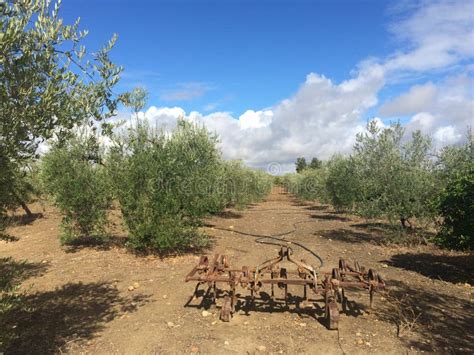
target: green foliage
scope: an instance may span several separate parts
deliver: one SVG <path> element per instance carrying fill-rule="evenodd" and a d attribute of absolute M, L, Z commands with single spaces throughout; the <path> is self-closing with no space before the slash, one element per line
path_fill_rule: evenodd
<path fill-rule="evenodd" d="M 325 184 L 327 171 L 324 167 L 320 169 L 306 169 L 298 174 L 292 174 L 284 176 L 284 185 L 288 191 L 303 200 L 314 200 L 325 201 L 326 197 Z"/>
<path fill-rule="evenodd" d="M 145 105 L 147 101 L 148 97 L 148 93 L 146 89 L 142 87 L 135 87 L 131 92 L 123 94 L 122 96 L 122 100 L 126 106 L 132 108 L 135 113 L 138 113 Z"/>
<path fill-rule="evenodd" d="M 337 155 L 336 155 L 327 163 L 327 174 L 325 183 L 326 195 L 329 203 L 333 205 L 336 210 L 353 210 L 355 204 L 360 198 L 360 181 L 357 176 L 357 169 L 352 158 L 347 158 Z"/>
<path fill-rule="evenodd" d="M 5 236 L 4 231 L 8 223 L 7 212 L 8 209 L 14 209 L 21 204 L 27 214 L 32 214 L 25 203 L 26 202 L 30 201 L 33 195 L 39 194 L 36 166 L 33 163 L 29 164 L 24 163 L 22 167 L 4 157 L 0 156 L 0 238 Z"/>
<path fill-rule="evenodd" d="M 224 162 L 216 145 L 218 139 L 204 128 L 180 119 L 176 128 L 171 132 L 159 131 L 150 127 L 147 123 L 137 119 L 135 126 L 111 135 L 112 143 L 105 155 L 96 135 L 86 126 L 65 140 L 56 142 L 50 152 L 42 158 L 41 177 L 45 192 L 52 196 L 54 202 L 63 214 L 63 241 L 74 242 L 79 238 L 104 236 L 108 210 L 113 199 L 118 199 L 125 225 L 129 232 L 128 245 L 136 251 L 167 253 L 202 247 L 207 244 L 207 238 L 199 233 L 197 227 L 202 224 L 202 218 L 211 213 L 215 213 L 230 205 L 240 208 L 265 196 L 271 190 L 272 178 L 267 174 L 244 167 L 240 162 Z"/>
<path fill-rule="evenodd" d="M 42 159 L 41 179 L 43 183 L 45 192 L 51 196 L 54 203 L 63 215 L 62 225 L 63 231 L 61 238 L 63 243 L 73 243 L 84 238 L 87 240 L 104 238 L 107 219 L 107 212 L 111 204 L 112 199 L 108 177 L 104 168 L 101 164 L 101 151 L 96 136 L 79 131 L 78 134 L 71 137 L 67 142 L 57 143 L 52 148 Z"/>
<path fill-rule="evenodd" d="M 373 218 L 380 217 L 387 218 L 391 221 L 400 221 L 404 227 L 410 224 L 410 219 L 415 218 L 419 221 L 424 220 L 429 221 L 436 214 L 431 201 L 437 190 L 432 162 L 429 155 L 430 146 L 430 140 L 419 132 L 413 132 L 411 139 L 404 140 L 404 130 L 400 124 L 395 124 L 390 127 L 382 129 L 378 127 L 375 121 L 368 123 L 367 132 L 357 135 L 353 155 L 347 158 L 336 156 L 325 164 L 315 161 L 313 165 L 321 167 L 314 169 L 305 169 L 296 174 L 284 178 L 285 184 L 290 192 L 303 199 L 330 202 L 336 209 L 351 210 L 365 217 Z"/>
<path fill-rule="evenodd" d="M 15 306 L 19 302 L 18 285 L 21 274 L 21 267 L 26 264 L 26 262 L 16 263 L 10 258 L 0 258 L 0 272 L 1 270 L 0 279 L 0 317 Z M 0 339 L 1 342 L 1 336 Z"/>
<path fill-rule="evenodd" d="M 10 187 L 14 186 L 15 179 L 14 178 L 15 172 L 14 168 L 8 159 L 4 156 L 0 156 L 0 237 L 4 237 L 4 231 L 7 225 L 7 217 L 6 213 L 8 208 L 11 206 L 14 201 L 11 191 L 14 190 Z"/>
<path fill-rule="evenodd" d="M 3 324 L 3 319 L 6 314 L 12 310 L 22 306 L 23 295 L 19 290 L 19 286 L 21 279 L 23 266 L 27 264 L 25 261 L 17 263 L 11 258 L 0 258 L 0 324 Z M 12 336 L 10 330 L 3 326 L 0 329 L 0 351 L 2 351 L 11 340 Z"/>
<path fill-rule="evenodd" d="M 470 250 L 474 250 L 474 163 L 471 169 L 467 174 L 454 176 L 450 181 L 446 188 L 442 191 L 438 199 L 438 210 L 443 219 L 441 227 L 434 241 L 439 245 L 453 249 Z"/>
<path fill-rule="evenodd" d="M 318 169 L 322 168 L 323 164 L 321 160 L 320 161 L 317 157 L 313 157 L 310 163 L 308 165 L 305 158 L 303 157 L 298 157 L 295 163 L 296 167 L 296 172 L 299 173 L 303 172 L 306 169 Z"/>
<path fill-rule="evenodd" d="M 448 184 L 450 179 L 456 176 L 469 173 L 472 168 L 474 157 L 474 136 L 471 130 L 469 130 L 467 136 L 467 142 L 460 146 L 448 146 L 443 148 L 436 165 L 436 171 L 437 179 L 442 180 L 443 184 L 444 185 Z"/>
<path fill-rule="evenodd" d="M 453 249 L 470 250 L 474 249 L 474 143 L 472 134 L 470 131 L 468 137 L 468 142 L 462 146 L 452 147 L 446 147 L 442 152 L 439 161 L 437 174 L 440 181 L 444 181 L 445 188 L 441 190 L 436 202 L 437 211 L 442 218 L 442 222 L 438 233 L 434 240 L 438 245 Z"/>
<path fill-rule="evenodd" d="M 126 227 L 130 231 L 128 245 L 138 251 L 167 253 L 202 247 L 207 243 L 207 239 L 196 231 L 203 217 L 210 213 L 217 212 L 229 205 L 243 206 L 265 196 L 271 186 L 271 178 L 262 172 L 256 172 L 244 167 L 238 162 L 223 162 L 216 147 L 217 137 L 208 133 L 205 128 L 181 120 L 173 132 L 167 133 L 154 130 L 145 123 L 138 123 L 125 134 L 114 138 L 116 143 L 111 150 L 107 160 L 107 168 L 113 182 L 115 194 L 120 203 Z"/>
<path fill-rule="evenodd" d="M 7 156 L 15 159 L 34 155 L 40 139 L 49 139 L 53 132 L 59 133 L 63 129 L 70 129 L 76 124 L 92 117 L 99 120 L 109 117 L 114 113 L 120 98 L 112 93 L 112 89 L 118 81 L 122 68 L 113 64 L 108 56 L 116 40 L 116 35 L 100 50 L 92 54 L 88 54 L 83 44 L 87 31 L 79 31 L 79 19 L 72 25 L 64 25 L 59 15 L 60 2 L 54 3 L 45 0 L 35 1 L 20 0 L 6 2 L 0 8 L 2 13 L 0 51 L 0 105 L 1 109 L 0 132 Z"/>
<path fill-rule="evenodd" d="M 39 143 L 55 135 L 62 139 L 72 127 L 87 120 L 102 120 L 113 115 L 119 102 L 126 98 L 122 95 L 115 95 L 112 90 L 118 81 L 122 68 L 115 65 L 109 58 L 109 53 L 117 39 L 115 35 L 102 49 L 89 54 L 83 44 L 88 31 L 79 31 L 79 19 L 73 25 L 66 25 L 59 16 L 60 2 L 52 2 L 48 0 L 19 0 L 1 2 L 0 7 L 0 161 L 0 193 L 0 220 L 5 222 L 5 211 L 27 201 L 24 194 L 28 189 L 28 181 L 23 181 L 27 165 L 36 157 L 37 148 Z"/>
<path fill-rule="evenodd" d="M 360 182 L 360 192 L 359 197 L 356 201 L 356 211 L 364 217 L 385 217 L 392 221 L 399 220 L 405 228 L 410 218 L 420 219 L 433 217 L 434 211 L 429 207 L 432 196 L 435 191 L 435 182 L 433 178 L 431 162 L 428 155 L 430 147 L 430 140 L 419 132 L 413 133 L 411 139 L 404 143 L 402 139 L 405 132 L 399 123 L 384 129 L 379 129 L 374 121 L 368 124 L 368 133 L 357 134 L 357 140 L 354 150 L 353 160 L 356 168 L 356 175 Z"/>
<path fill-rule="evenodd" d="M 208 192 L 209 184 L 219 177 L 215 173 L 219 166 L 220 156 L 215 147 L 216 138 L 209 135 L 205 129 L 180 121 L 175 131 L 170 135 L 154 131 L 147 124 L 139 123 L 124 136 L 117 140 L 117 145 L 112 148 L 108 160 L 108 170 L 114 183 L 115 194 L 120 203 L 125 223 L 130 233 L 128 245 L 139 251 L 155 251 L 164 252 L 175 251 L 202 246 L 207 241 L 196 232 L 195 224 L 210 210 L 215 210 L 221 199 Z"/>
<path fill-rule="evenodd" d="M 306 159 L 303 157 L 298 157 L 295 164 L 296 166 L 296 172 L 299 173 L 306 169 L 307 165 Z"/>
<path fill-rule="evenodd" d="M 379 128 L 375 122 L 369 122 L 366 132 L 358 134 L 352 155 L 348 157 L 334 156 L 320 168 L 300 170 L 298 174 L 289 174 L 279 179 L 289 192 L 304 200 L 317 200 L 331 203 L 337 210 L 348 210 L 369 218 L 386 218 L 392 222 L 400 221 L 403 229 L 392 226 L 392 238 L 406 243 L 415 238 L 424 239 L 426 235 L 413 228 L 408 234 L 405 227 L 412 226 L 411 220 L 415 219 L 418 225 L 422 222 L 429 224 L 441 217 L 439 232 L 434 240 L 438 245 L 455 249 L 472 250 L 474 241 L 474 142 L 472 132 L 468 132 L 468 141 L 465 145 L 444 147 L 436 162 L 432 157 L 430 140 L 418 131 L 414 132 L 410 138 L 404 136 L 404 130 L 400 124 L 394 124 L 387 128 Z"/>
<path fill-rule="evenodd" d="M 222 162 L 222 174 L 218 183 L 219 191 L 223 192 L 223 206 L 234 206 L 237 208 L 242 208 L 251 203 L 259 201 L 269 193 L 273 184 L 272 181 L 272 177 L 262 171 L 254 170 L 246 167 L 239 161 L 233 161 L 229 162 Z"/>
<path fill-rule="evenodd" d="M 308 168 L 313 169 L 318 169 L 322 167 L 322 161 L 317 158 L 318 157 L 313 157 L 308 167 Z"/>

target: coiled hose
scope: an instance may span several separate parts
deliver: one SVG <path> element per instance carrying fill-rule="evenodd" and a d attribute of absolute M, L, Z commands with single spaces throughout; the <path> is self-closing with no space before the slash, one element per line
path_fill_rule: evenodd
<path fill-rule="evenodd" d="M 307 223 L 314 222 L 312 221 L 300 221 L 292 224 L 293 228 L 292 230 L 273 235 L 263 235 L 244 232 L 238 230 L 218 227 L 214 227 L 214 229 L 232 232 L 245 236 L 249 236 L 257 238 L 255 242 L 262 244 L 281 246 L 287 246 L 288 242 L 299 247 L 308 252 L 316 258 L 319 262 L 321 267 L 323 267 L 324 263 L 323 259 L 315 252 L 310 249 L 301 243 L 287 240 L 282 238 L 278 238 L 294 233 L 297 229 L 297 225 Z M 273 242 L 268 240 L 272 240 L 280 242 L 280 243 Z"/>

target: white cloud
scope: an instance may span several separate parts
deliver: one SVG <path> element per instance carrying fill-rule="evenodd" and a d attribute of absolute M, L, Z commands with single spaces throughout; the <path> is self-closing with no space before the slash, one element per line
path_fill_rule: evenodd
<path fill-rule="evenodd" d="M 389 83 L 395 78 L 408 77 L 418 78 L 426 73 L 434 73 L 442 77 L 437 83 L 429 82 L 422 85 L 414 85 L 406 92 L 380 106 L 379 113 L 383 116 L 388 117 L 412 115 L 407 127 L 409 131 L 419 129 L 432 136 L 436 147 L 457 143 L 461 141 L 467 128 L 473 125 L 474 115 L 474 79 L 472 75 L 474 69 L 472 61 L 474 57 L 474 2 L 462 0 L 448 0 L 444 1 L 422 1 L 408 4 L 409 15 L 403 14 L 401 19 L 391 24 L 390 30 L 404 50 L 399 50 L 382 63 Z"/>
<path fill-rule="evenodd" d="M 408 92 L 401 95 L 391 101 L 384 103 L 379 110 L 380 114 L 384 116 L 396 116 L 412 114 L 432 105 L 437 93 L 437 87 L 432 83 L 430 82 L 423 85 L 418 85 L 412 86 Z"/>
<path fill-rule="evenodd" d="M 240 127 L 244 129 L 251 128 L 256 128 L 265 127 L 269 125 L 272 121 L 273 113 L 271 110 L 259 111 L 248 110 L 239 117 L 239 121 Z"/>
<path fill-rule="evenodd" d="M 385 66 L 388 71 L 422 71 L 445 68 L 457 64 L 462 60 L 474 57 L 474 35 L 473 16 L 474 6 L 471 0 L 448 0 L 446 1 L 419 1 L 413 13 L 413 6 L 408 7 L 410 11 L 402 15 L 402 19 L 391 24 L 389 29 L 398 41 L 400 45 L 409 48 L 405 50 L 401 50 L 394 54 L 386 61 Z"/>
<path fill-rule="evenodd" d="M 453 144 L 458 142 L 462 139 L 463 135 L 459 132 L 458 132 L 456 128 L 452 126 L 447 126 L 443 127 L 440 127 L 435 131 L 433 136 L 435 140 L 441 144 L 442 145 L 446 145 Z"/>
<path fill-rule="evenodd" d="M 320 75 L 313 73 L 308 75 L 305 82 L 292 97 L 279 103 L 270 109 L 258 111 L 248 110 L 239 117 L 234 117 L 228 113 L 220 112 L 204 115 L 193 111 L 187 116 L 181 108 L 160 108 L 152 107 L 143 114 L 147 119 L 161 127 L 171 127 L 178 117 L 183 117 L 202 124 L 219 134 L 224 157 L 231 159 L 242 159 L 251 166 L 263 167 L 274 161 L 291 166 L 296 156 L 316 156 L 320 158 L 328 158 L 335 152 L 349 152 L 354 142 L 355 134 L 362 129 L 361 120 L 363 113 L 377 103 L 377 93 L 384 83 L 382 70 L 375 65 L 368 68 L 362 68 L 356 77 L 338 84 Z"/>
<path fill-rule="evenodd" d="M 407 126 L 409 132 L 417 129 L 432 136 L 436 147 L 441 147 L 445 145 L 459 143 L 463 138 L 468 127 L 472 127 L 474 123 L 474 78 L 468 73 L 464 73 L 459 75 L 449 76 L 436 86 L 431 83 L 425 85 L 412 87 L 408 92 L 402 94 L 398 97 L 382 106 L 380 112 L 381 114 L 386 116 L 411 114 L 414 113 Z"/>
<path fill-rule="evenodd" d="M 413 116 L 410 121 L 408 125 L 408 129 L 412 131 L 416 130 L 420 130 L 424 132 L 429 132 L 433 129 L 435 125 L 436 119 L 433 115 L 427 112 L 420 112 Z"/>
<path fill-rule="evenodd" d="M 180 117 L 180 116 L 184 117 L 185 116 L 185 112 L 182 108 L 178 107 L 174 107 L 170 108 L 169 107 L 157 108 L 153 106 L 152 106 L 145 112 L 145 116 L 149 118 L 153 117 L 158 116 L 166 118 Z"/>
<path fill-rule="evenodd" d="M 413 115 L 407 126 L 408 131 L 419 129 L 433 137 L 439 146 L 458 142 L 467 126 L 473 123 L 473 94 L 472 59 L 474 55 L 474 27 L 472 1 L 449 1 L 422 2 L 410 7 L 410 15 L 402 14 L 398 21 L 391 23 L 390 32 L 396 37 L 399 49 L 387 58 L 370 58 L 359 63 L 348 80 L 337 83 L 321 74 L 310 73 L 294 95 L 265 110 L 250 109 L 237 118 L 226 112 L 217 112 L 206 114 L 195 112 L 187 113 L 179 107 L 167 108 L 152 107 L 141 116 L 167 129 L 174 127 L 179 116 L 206 125 L 209 130 L 217 132 L 221 139 L 220 145 L 225 158 L 242 159 L 251 166 L 265 168 L 271 161 L 280 163 L 283 170 L 292 169 L 294 160 L 297 156 L 328 158 L 336 152 L 347 153 L 351 151 L 356 133 L 364 129 L 369 110 L 377 106 L 379 90 L 401 78 L 419 78 L 431 73 L 448 76 L 435 82 L 414 85 L 406 92 L 381 106 L 379 112 L 381 116 Z M 192 83 L 165 93 L 162 98 L 169 100 L 189 100 L 203 95 L 209 87 Z M 204 111 L 212 110 L 217 107 L 209 105 Z M 378 117 L 379 124 L 383 126 L 383 121 Z"/>

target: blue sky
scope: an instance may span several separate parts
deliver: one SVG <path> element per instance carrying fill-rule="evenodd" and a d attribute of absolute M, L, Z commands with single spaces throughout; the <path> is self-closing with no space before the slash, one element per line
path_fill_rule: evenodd
<path fill-rule="evenodd" d="M 113 52 L 113 58 L 126 69 L 122 83 L 125 88 L 136 85 L 145 85 L 150 91 L 150 105 L 178 105 L 188 110 L 205 110 L 206 105 L 215 105 L 219 110 L 230 111 L 238 115 L 248 109 L 269 107 L 295 92 L 309 72 L 323 73 L 337 82 L 346 79 L 356 63 L 368 56 L 384 56 L 395 47 L 387 37 L 386 24 L 390 17 L 387 10 L 391 2 L 371 0 L 361 1 L 338 0 L 302 1 L 180 1 L 70 0 L 63 3 L 63 16 L 70 21 L 79 16 L 83 27 L 90 30 L 88 41 L 94 48 L 103 43 L 114 33 L 119 34 L 119 40 Z M 171 94 L 189 91 L 188 99 L 179 99 L 180 95 Z"/>
<path fill-rule="evenodd" d="M 355 0 L 193 1 L 65 0 L 60 14 L 70 23 L 80 15 L 82 27 L 91 31 L 86 43 L 90 49 L 97 48 L 117 32 L 119 39 L 112 53 L 115 62 L 126 67 L 119 88 L 125 91 L 139 85 L 148 88 L 151 97 L 141 117 L 171 128 L 179 115 L 204 124 L 221 136 L 223 155 L 231 159 L 242 159 L 251 166 L 264 167 L 275 162 L 282 165 L 282 170 L 290 169 L 296 156 L 329 158 L 334 153 L 350 153 L 356 133 L 362 131 L 367 120 L 375 118 L 383 125 L 399 119 L 407 126 L 407 133 L 419 129 L 432 137 L 435 148 L 461 142 L 468 126 L 472 125 L 474 101 L 474 0 L 359 1 Z"/>

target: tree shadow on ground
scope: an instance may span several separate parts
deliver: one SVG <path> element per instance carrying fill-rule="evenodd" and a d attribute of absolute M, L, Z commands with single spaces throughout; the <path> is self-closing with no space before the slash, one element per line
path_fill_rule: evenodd
<path fill-rule="evenodd" d="M 122 297 L 117 289 L 106 283 L 100 282 L 87 284 L 79 283 L 68 283 L 53 291 L 35 293 L 24 298 L 22 307 L 11 310 L 2 316 L 3 320 L 2 325 L 11 332 L 10 336 L 3 351 L 7 353 L 57 353 L 67 349 L 65 345 L 73 343 L 79 345 L 83 342 L 91 339 L 104 328 L 106 324 L 122 314 L 135 311 L 138 307 L 148 302 L 149 296 L 140 294 L 128 297 Z"/>
<path fill-rule="evenodd" d="M 310 206 L 305 208 L 306 210 L 313 211 L 324 211 L 328 209 L 330 207 L 326 205 L 313 205 L 315 206 Z"/>
<path fill-rule="evenodd" d="M 351 227 L 365 229 L 368 231 L 382 233 L 401 233 L 405 234 L 409 236 L 421 235 L 427 238 L 434 237 L 435 233 L 426 230 L 426 228 L 419 227 L 415 227 L 403 228 L 400 223 L 376 222 L 367 222 L 365 223 L 359 223 L 351 224 Z"/>
<path fill-rule="evenodd" d="M 0 241 L 9 242 L 15 242 L 21 240 L 18 237 L 3 233 L 0 232 Z"/>
<path fill-rule="evenodd" d="M 342 228 L 335 230 L 329 230 L 319 231 L 313 235 L 320 235 L 326 238 L 348 243 L 355 243 L 366 242 L 378 245 L 388 245 L 392 244 L 409 246 L 420 245 L 426 245 L 427 242 L 424 234 L 412 233 L 401 230 L 397 230 L 392 232 L 386 231 L 377 233 L 374 231 L 369 230 L 362 232 L 356 231 L 349 229 Z"/>
<path fill-rule="evenodd" d="M 398 225 L 391 224 L 387 222 L 366 222 L 362 223 L 357 223 L 351 224 L 351 227 L 369 230 L 369 231 L 382 232 L 400 230 L 400 226 Z"/>
<path fill-rule="evenodd" d="M 256 207 L 260 206 L 259 205 L 258 203 L 250 203 L 246 205 L 245 208 L 250 210 L 255 208 Z M 263 202 L 262 200 L 261 202 Z M 231 205 L 230 207 L 232 207 Z"/>
<path fill-rule="evenodd" d="M 242 214 L 231 211 L 223 211 L 215 214 L 216 217 L 226 219 L 239 219 L 243 217 L 243 215 Z"/>
<path fill-rule="evenodd" d="M 386 301 L 377 308 L 377 318 L 394 324 L 397 328 L 402 341 L 406 346 L 429 352 L 442 353 L 474 353 L 474 334 L 473 330 L 474 318 L 474 306 L 469 300 L 456 297 L 452 295 L 435 291 L 431 288 L 416 287 L 400 281 L 390 280 L 389 285 L 389 291 L 386 295 Z M 410 336 L 410 330 L 417 337 Z"/>
<path fill-rule="evenodd" d="M 474 286 L 474 254 L 456 255 L 439 255 L 427 253 L 406 253 L 393 255 L 390 260 L 384 261 L 391 266 L 407 270 L 413 271 L 430 278 L 455 283 L 468 283 Z"/>
<path fill-rule="evenodd" d="M 311 206 L 309 207 L 313 206 L 308 202 L 301 201 L 297 199 L 292 199 L 292 204 L 291 204 L 292 206 L 301 207 L 306 207 Z"/>
<path fill-rule="evenodd" d="M 37 219 L 44 217 L 42 213 L 33 213 L 30 215 L 25 214 L 19 215 L 14 215 L 3 218 L 1 222 L 5 223 L 6 225 L 14 227 L 15 226 L 22 226 L 27 225 L 33 223 Z M 0 241 L 11 242 L 15 242 L 21 239 L 16 236 L 11 235 L 5 232 L 0 231 Z"/>
<path fill-rule="evenodd" d="M 27 225 L 32 223 L 36 220 L 44 217 L 43 213 L 33 213 L 29 215 L 25 214 L 9 216 L 8 219 L 9 224 L 13 225 L 14 226 L 20 226 Z"/>
<path fill-rule="evenodd" d="M 350 221 L 350 218 L 345 217 L 341 217 L 333 214 L 315 214 L 311 215 L 311 218 L 323 220 L 335 221 L 339 221 L 344 222 Z"/>
<path fill-rule="evenodd" d="M 426 245 L 431 238 L 435 235 L 432 231 L 429 231 L 425 228 L 413 226 L 414 227 L 403 228 L 401 224 L 385 222 L 375 221 L 373 222 L 359 223 L 351 224 L 351 227 L 361 229 L 367 232 L 380 236 L 380 244 L 398 244 L 407 246 Z"/>
<path fill-rule="evenodd" d="M 32 263 L 25 260 L 17 261 L 10 257 L 0 258 L 0 292 L 6 290 L 10 288 L 14 285 L 18 284 L 24 281 L 29 278 L 42 276 L 46 271 L 49 266 L 49 263 Z"/>
<path fill-rule="evenodd" d="M 133 254 L 137 256 L 142 257 L 152 256 L 157 257 L 163 260 L 167 258 L 177 257 L 185 255 L 204 255 L 208 254 L 214 250 L 216 242 L 216 238 L 215 236 L 203 233 L 199 233 L 200 238 L 203 238 L 199 241 L 195 240 L 195 244 L 186 246 L 179 249 L 169 249 L 162 251 L 153 248 L 147 249 L 133 249 L 132 247 L 128 247 L 128 251 Z M 203 225 L 207 227 L 207 225 Z"/>
<path fill-rule="evenodd" d="M 81 250 L 90 248 L 98 250 L 103 251 L 109 250 L 116 247 L 121 248 L 126 247 L 127 236 L 121 235 L 109 235 L 105 237 L 96 237 L 92 236 L 88 237 L 74 238 L 76 239 L 70 241 L 64 246 L 66 253 L 73 253 L 77 252 Z"/>
<path fill-rule="evenodd" d="M 177 256 L 190 253 L 198 253 L 196 254 L 207 252 L 212 249 L 215 244 L 215 237 L 196 231 L 195 231 L 193 235 L 194 236 L 193 245 L 183 247 L 173 250 L 160 251 L 151 248 L 147 249 L 134 249 L 127 243 L 129 239 L 127 235 L 108 235 L 105 237 L 89 237 L 77 238 L 64 245 L 64 251 L 67 253 L 76 253 L 86 249 L 91 249 L 99 251 L 106 251 L 115 248 L 125 248 L 130 252 L 139 256 L 146 256 L 153 255 L 161 258 Z M 215 226 L 206 222 L 201 225 L 202 226 L 212 228 Z"/>
<path fill-rule="evenodd" d="M 374 244 L 382 244 L 383 242 L 382 237 L 378 236 L 368 233 L 357 232 L 347 229 L 343 229 L 331 230 L 325 230 L 316 232 L 314 235 L 319 235 L 327 239 L 330 239 L 347 243 L 355 243 L 366 242 Z"/>

